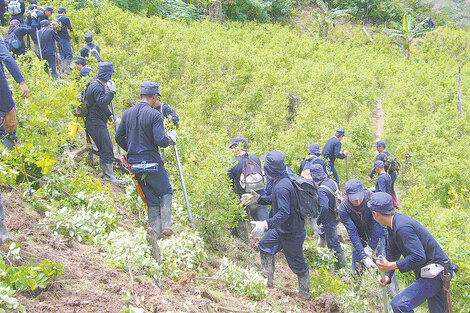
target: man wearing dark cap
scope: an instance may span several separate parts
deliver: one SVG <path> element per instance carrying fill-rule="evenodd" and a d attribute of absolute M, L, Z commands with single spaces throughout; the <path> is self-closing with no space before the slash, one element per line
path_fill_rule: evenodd
<path fill-rule="evenodd" d="M 383 226 L 387 227 L 388 236 L 387 238 L 386 259 L 376 261 L 379 270 L 387 273 L 383 281 L 381 277 L 378 278 L 379 285 L 384 286 L 390 284 L 393 273 L 397 268 L 402 274 L 413 270 L 415 277 L 415 281 L 392 299 L 391 304 L 394 313 L 410 312 L 427 300 L 429 313 L 440 313 L 445 312 L 443 284 L 442 278 L 444 267 L 448 266 L 451 274 L 454 268 L 449 258 L 426 228 L 412 218 L 395 212 L 393 205 L 392 197 L 386 193 L 379 192 L 373 195 L 368 204 L 373 213 L 374 219 Z"/>
<path fill-rule="evenodd" d="M 391 181 L 391 177 L 390 176 L 385 170 L 385 165 L 383 161 L 379 160 L 374 163 L 374 168 L 378 176 L 375 187 L 375 192 L 384 192 L 389 194 L 392 195 Z"/>
<path fill-rule="evenodd" d="M 101 60 L 100 54 L 100 50 L 99 46 L 93 43 L 93 35 L 90 33 L 86 33 L 84 36 L 86 43 L 86 44 L 80 51 L 80 55 L 83 57 L 88 58 L 91 56 L 95 57 L 95 58 L 99 63 Z"/>
<path fill-rule="evenodd" d="M 336 208 L 336 200 L 335 195 L 339 188 L 335 181 L 329 179 L 322 165 L 318 164 L 312 164 L 310 167 L 310 173 L 313 180 L 318 187 L 319 209 L 319 214 L 316 223 L 321 226 L 321 230 L 319 240 L 319 245 L 324 246 L 324 241 L 330 250 L 333 250 L 337 259 L 337 266 L 340 268 L 346 266 L 347 262 L 345 254 L 341 247 L 337 230 L 337 225 L 338 223 L 335 212 Z"/>
<path fill-rule="evenodd" d="M 18 20 L 22 26 L 23 23 L 24 25 L 25 19 L 24 20 L 25 9 L 25 5 L 24 0 L 9 0 L 8 2 L 8 6 L 6 7 L 9 7 L 11 2 L 15 1 L 19 2 L 20 6 L 20 12 L 16 14 L 10 13 L 11 14 L 10 21 L 13 20 Z"/>
<path fill-rule="evenodd" d="M 302 171 L 307 170 L 314 164 L 318 164 L 322 166 L 326 174 L 328 174 L 326 165 L 325 161 L 321 158 L 320 159 L 321 153 L 319 144 L 315 143 L 312 143 L 309 147 L 309 153 L 308 155 L 305 159 L 301 161 L 299 175 L 303 176 L 302 175 Z"/>
<path fill-rule="evenodd" d="M 18 83 L 21 90 L 21 97 L 25 98 L 29 97 L 30 93 L 20 70 L 14 59 L 6 48 L 5 43 L 0 38 L 0 108 L 0 137 L 2 138 L 6 135 L 13 132 L 15 130 L 17 123 L 15 103 L 6 78 L 3 63 L 13 78 Z M 4 210 L 0 195 L 0 245 L 10 240 L 10 236 L 4 223 Z"/>
<path fill-rule="evenodd" d="M 247 139 L 240 137 L 235 137 L 230 144 L 229 147 L 234 152 L 235 156 L 232 162 L 232 164 L 227 174 L 231 182 L 234 191 L 241 198 L 242 195 L 253 190 L 259 194 L 265 196 L 265 186 L 261 166 L 261 162 L 258 156 L 249 154 L 247 153 L 248 143 Z M 258 188 L 247 190 L 247 186 L 245 185 L 243 169 L 248 167 L 248 163 L 256 168 L 260 178 L 262 181 Z M 252 204 L 246 205 L 247 214 L 248 214 L 256 221 L 262 221 L 268 219 L 268 205 Z M 248 231 L 245 221 L 240 218 L 237 218 L 238 226 L 235 230 L 236 234 L 246 242 L 249 242 Z"/>
<path fill-rule="evenodd" d="M 327 160 L 328 163 L 327 168 L 329 172 L 331 172 L 337 184 L 339 185 L 339 177 L 334 163 L 337 158 L 343 159 L 349 156 L 349 151 L 345 149 L 344 153 L 340 153 L 342 145 L 341 142 L 345 135 L 344 129 L 338 129 L 333 137 L 328 140 L 325 145 L 322 152 L 323 157 Z"/>
<path fill-rule="evenodd" d="M 116 141 L 127 153 L 127 160 L 130 165 L 155 165 L 142 172 L 135 174 L 146 197 L 148 209 L 148 219 L 150 227 L 148 230 L 149 240 L 154 258 L 158 261 L 160 257 L 157 241 L 162 235 L 169 236 L 173 234 L 171 222 L 172 189 L 167 172 L 164 166 L 163 160 L 159 152 L 159 147 L 164 148 L 172 144 L 176 144 L 177 136 L 174 130 L 170 131 L 165 135 L 163 117 L 158 109 L 161 104 L 158 84 L 151 82 L 143 82 L 140 87 L 141 102 L 125 111 L 115 137 Z"/>
<path fill-rule="evenodd" d="M 70 36 L 68 30 L 73 31 L 70 19 L 66 15 L 66 9 L 63 7 L 58 7 L 58 15 L 59 13 L 58 20 L 62 25 L 62 27 L 58 34 L 61 40 L 59 45 L 60 55 L 62 62 L 62 69 L 65 74 L 70 74 L 70 65 L 73 55 L 73 54 L 70 42 L 71 37 Z"/>
<path fill-rule="evenodd" d="M 78 80 L 79 80 L 83 77 L 86 77 L 93 71 L 91 67 L 87 65 L 87 59 L 83 57 L 79 56 L 80 57 L 76 57 L 73 61 L 75 64 L 76 69 L 79 71 L 80 75 L 77 79 Z"/>
<path fill-rule="evenodd" d="M 385 158 L 391 155 L 386 149 L 386 145 L 385 141 L 381 140 L 378 140 L 374 145 L 374 146 L 377 150 L 378 154 L 376 157 L 376 161 L 384 161 L 385 163 Z M 396 199 L 396 195 L 394 189 L 394 185 L 398 174 L 396 171 L 388 169 L 389 168 L 385 167 L 385 171 L 390 175 L 391 179 L 391 192 L 392 196 Z M 375 166 L 374 166 L 369 177 L 369 182 L 372 182 L 373 177 L 376 172 Z"/>
<path fill-rule="evenodd" d="M 122 183 L 114 177 L 113 170 L 114 155 L 113 146 L 107 126 L 108 119 L 112 121 L 114 118 L 109 108 L 116 92 L 116 86 L 111 80 L 114 71 L 112 62 L 100 62 L 98 72 L 96 76 L 86 90 L 86 100 L 88 107 L 88 114 L 85 121 L 85 126 L 88 133 L 92 138 L 98 149 L 100 159 L 100 163 L 103 173 L 103 178 L 115 184 Z"/>
<path fill-rule="evenodd" d="M 17 20 L 11 20 L 10 23 L 10 28 L 4 38 L 6 42 L 11 41 L 11 39 L 16 39 L 19 45 L 17 49 L 12 49 L 11 47 L 11 51 L 15 57 L 20 55 L 24 55 L 26 52 L 26 48 L 24 38 L 27 34 L 29 34 L 32 29 L 29 27 L 23 27 L 21 26 L 19 21 Z"/>
<path fill-rule="evenodd" d="M 286 171 L 285 159 L 283 154 L 278 151 L 271 151 L 266 156 L 264 169 L 268 180 L 272 182 L 272 190 L 267 190 L 267 196 L 259 196 L 252 193 L 243 195 L 241 203 L 250 204 L 255 201 L 260 204 L 271 204 L 271 208 L 268 219 L 264 221 L 257 221 L 251 222 L 254 226 L 251 234 L 254 237 L 263 237 L 260 241 L 258 247 L 260 251 L 261 262 L 263 275 L 267 278 L 267 286 L 273 286 L 274 268 L 274 255 L 282 249 L 283 249 L 287 262 L 292 271 L 298 276 L 299 288 L 300 294 L 307 299 L 310 299 L 309 288 L 309 268 L 304 258 L 302 246 L 306 236 L 306 232 L 304 226 L 304 220 L 301 215 L 295 189 Z"/>
<path fill-rule="evenodd" d="M 52 29 L 48 20 L 41 20 L 41 28 L 38 33 L 42 55 L 42 57 L 46 62 L 47 66 L 46 70 L 50 73 L 53 78 L 57 78 L 56 61 L 55 55 L 56 49 L 55 41 L 60 42 L 60 38 L 56 32 Z"/>
<path fill-rule="evenodd" d="M 357 262 L 368 268 L 375 268 L 376 266 L 372 258 L 373 255 L 381 255 L 384 248 L 385 240 L 385 231 L 383 227 L 373 219 L 371 210 L 366 206 L 372 195 L 372 192 L 364 188 L 361 182 L 356 179 L 348 181 L 345 185 L 346 197 L 339 206 L 338 212 L 342 222 L 347 230 L 352 246 L 352 269 L 354 273 L 360 274 L 360 270 L 357 266 Z"/>

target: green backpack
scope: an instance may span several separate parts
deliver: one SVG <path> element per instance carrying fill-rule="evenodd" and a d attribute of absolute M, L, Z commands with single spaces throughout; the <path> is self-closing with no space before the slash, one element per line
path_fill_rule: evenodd
<path fill-rule="evenodd" d="M 400 164 L 396 158 L 390 154 L 391 155 L 384 155 L 384 159 L 383 160 L 388 172 L 399 172 L 400 168 Z"/>

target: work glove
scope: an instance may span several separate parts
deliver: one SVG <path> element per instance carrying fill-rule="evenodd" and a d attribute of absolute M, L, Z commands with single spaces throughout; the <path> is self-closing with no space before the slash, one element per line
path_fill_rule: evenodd
<path fill-rule="evenodd" d="M 115 94 L 116 92 L 116 87 L 115 83 L 111 80 L 109 80 L 106 84 L 109 91 Z"/>
<path fill-rule="evenodd" d="M 119 121 L 119 118 L 116 117 L 112 114 L 111 114 L 108 119 L 109 121 L 110 122 L 114 124 L 114 125 L 118 125 Z"/>
<path fill-rule="evenodd" d="M 167 133 L 167 137 L 171 140 L 171 142 L 173 145 L 176 144 L 178 138 L 177 134 L 175 130 L 171 130 Z"/>
<path fill-rule="evenodd" d="M 374 251 L 373 250 L 370 246 L 367 245 L 364 249 L 364 253 L 367 255 L 365 256 L 372 257 Z"/>
<path fill-rule="evenodd" d="M 366 256 L 361 260 L 361 264 L 362 263 L 368 268 L 377 268 L 377 266 L 374 262 L 370 256 Z"/>
<path fill-rule="evenodd" d="M 33 19 L 37 19 L 37 14 L 36 10 L 34 10 L 31 12 L 31 16 Z"/>
<path fill-rule="evenodd" d="M 250 222 L 253 227 L 254 227 L 252 231 L 251 230 L 251 235 L 253 238 L 257 238 L 262 237 L 264 233 L 268 228 L 268 226 L 266 220 L 262 221 L 252 221 Z"/>
<path fill-rule="evenodd" d="M 245 205 L 250 205 L 257 204 L 260 196 L 257 192 L 253 190 L 249 193 L 246 193 L 242 195 L 241 200 L 242 204 Z"/>

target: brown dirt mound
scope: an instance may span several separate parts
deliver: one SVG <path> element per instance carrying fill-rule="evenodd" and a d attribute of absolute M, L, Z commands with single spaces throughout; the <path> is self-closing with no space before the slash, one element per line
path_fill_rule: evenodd
<path fill-rule="evenodd" d="M 314 312 L 321 313 L 344 313 L 340 306 L 334 298 L 330 295 L 323 295 L 319 297 L 318 297 L 314 300 L 313 301 Z"/>

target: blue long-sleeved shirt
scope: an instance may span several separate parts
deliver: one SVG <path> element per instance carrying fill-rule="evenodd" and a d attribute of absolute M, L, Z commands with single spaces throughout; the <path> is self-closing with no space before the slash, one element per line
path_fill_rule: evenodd
<path fill-rule="evenodd" d="M 375 192 L 384 192 L 389 194 L 392 195 L 392 190 L 391 186 L 392 182 L 391 176 L 387 173 L 385 172 L 380 175 L 379 176 L 376 182 L 375 188 Z"/>
<path fill-rule="evenodd" d="M 392 227 L 387 227 L 388 235 L 386 250 L 386 257 L 388 261 L 392 262 L 396 261 L 397 266 L 400 272 L 404 273 L 413 270 L 416 279 L 420 278 L 420 269 L 427 264 L 436 263 L 443 265 L 449 258 L 439 245 L 435 239 L 424 226 L 415 220 L 402 214 L 397 213 L 393 216 L 392 223 Z M 390 278 L 394 271 L 390 271 L 386 273 Z M 400 259 L 401 255 L 405 258 Z"/>
<path fill-rule="evenodd" d="M 231 181 L 232 185 L 236 193 L 241 197 L 246 191 L 241 187 L 240 182 L 240 177 L 242 173 L 243 169 L 243 157 L 247 157 L 255 162 L 261 167 L 261 162 L 258 156 L 254 155 L 248 155 L 246 152 L 244 155 L 235 157 L 230 168 L 227 173 L 227 175 Z M 256 192 L 261 195 L 265 195 L 265 190 L 261 190 Z"/>
<path fill-rule="evenodd" d="M 384 161 L 385 157 L 385 156 L 389 156 L 390 154 L 389 152 L 384 150 L 385 151 L 383 151 L 377 155 L 375 161 L 380 161 L 378 160 Z M 372 170 L 369 177 L 372 179 L 375 173 L 375 168 L 372 168 Z M 385 168 L 387 172 L 388 169 L 389 168 Z M 389 172 L 389 174 L 392 174 L 392 172 Z"/>
<path fill-rule="evenodd" d="M 110 92 L 106 93 L 105 86 L 101 82 L 97 81 L 93 81 L 88 87 L 86 91 L 86 98 L 88 105 L 88 114 L 86 118 L 86 124 L 91 125 L 89 126 L 96 125 L 100 126 L 103 125 L 107 125 L 108 119 L 112 114 L 108 106 L 112 101 L 114 97 L 114 93 Z"/>
<path fill-rule="evenodd" d="M 100 54 L 100 49 L 98 45 L 91 43 L 87 43 L 80 51 L 80 55 L 83 57 L 87 58 L 89 57 L 90 49 L 91 51 L 94 47 Z"/>
<path fill-rule="evenodd" d="M 66 40 L 70 40 L 71 38 L 69 34 L 68 30 L 73 31 L 73 30 L 70 19 L 66 16 L 61 16 L 60 15 L 59 20 L 63 25 L 62 29 L 58 32 L 59 37 L 62 39 Z"/>
<path fill-rule="evenodd" d="M 313 155 L 309 155 L 307 158 L 301 161 L 299 175 L 300 175 L 302 171 L 306 168 L 307 164 L 309 166 L 316 164 L 320 164 L 323 168 L 324 172 L 328 174 L 325 160 Z"/>
<path fill-rule="evenodd" d="M 328 210 L 334 210 L 336 200 L 334 195 L 327 189 L 321 186 L 325 186 L 331 189 L 331 191 L 336 192 L 337 186 L 333 180 L 329 179 L 321 182 L 318 189 L 318 193 L 320 210 L 317 221 L 317 225 L 323 224 L 327 216 Z"/>
<path fill-rule="evenodd" d="M 41 47 L 42 55 L 45 56 L 55 55 L 56 49 L 55 41 L 60 42 L 60 38 L 58 35 L 52 28 L 48 27 L 43 27 L 38 32 Z"/>
<path fill-rule="evenodd" d="M 340 140 L 336 137 L 331 137 L 326 143 L 322 151 L 322 155 L 327 159 L 334 163 L 336 158 L 343 159 L 347 156 L 343 155 L 345 154 L 340 152 L 342 145 Z"/>
<path fill-rule="evenodd" d="M 170 140 L 166 136 L 163 121 L 163 117 L 161 113 L 153 108 L 147 102 L 141 102 L 126 110 L 122 116 L 122 120 L 117 130 L 115 137 L 116 141 L 120 147 L 127 151 L 128 162 L 131 164 L 136 164 L 144 161 L 148 163 L 155 162 L 164 163 L 159 152 L 159 147 L 165 148 L 170 144 Z"/>
<path fill-rule="evenodd" d="M 371 210 L 367 207 L 367 203 L 372 194 L 369 190 L 364 190 L 366 196 L 360 206 L 354 207 L 350 201 L 347 198 L 343 200 L 339 207 L 338 212 L 342 222 L 347 230 L 353 248 L 359 255 L 360 259 L 365 257 L 364 247 L 368 244 L 372 248 L 376 247 L 379 241 L 385 234 L 384 228 L 374 220 Z"/>
<path fill-rule="evenodd" d="M 18 39 L 20 43 L 20 47 L 18 51 L 14 53 L 17 55 L 24 55 L 26 52 L 26 48 L 24 38 L 26 35 L 31 33 L 32 29 L 32 28 L 27 26 L 25 27 L 18 27 L 12 30 L 13 33 Z"/>
<path fill-rule="evenodd" d="M 80 70 L 80 78 L 79 76 L 78 80 L 83 77 L 87 77 L 91 72 L 93 72 L 92 68 L 87 65 L 83 66 Z"/>
<path fill-rule="evenodd" d="M 11 55 L 7 49 L 4 41 L 0 38 L 0 58 L 1 62 L 0 69 L 0 112 L 8 112 L 12 110 L 15 106 L 5 73 L 3 63 L 17 83 L 24 81 L 24 79 L 19 68 L 14 59 Z"/>
<path fill-rule="evenodd" d="M 292 234 L 297 234 L 305 232 L 304 224 L 305 223 L 297 209 L 298 207 L 298 203 L 294 187 L 287 174 L 286 173 L 274 182 L 272 193 L 268 196 L 261 196 L 258 201 L 259 204 L 271 205 L 271 209 L 269 214 L 269 218 L 267 221 L 268 229 L 272 229 L 275 228 L 280 235 L 288 236 Z"/>

